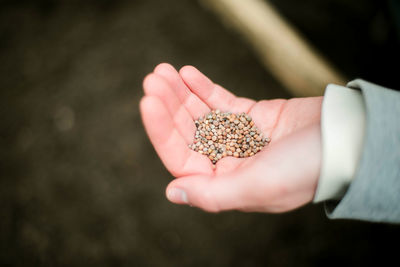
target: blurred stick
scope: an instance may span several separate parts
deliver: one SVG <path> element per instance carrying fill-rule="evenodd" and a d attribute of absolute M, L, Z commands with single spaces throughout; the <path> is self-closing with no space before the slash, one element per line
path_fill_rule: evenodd
<path fill-rule="evenodd" d="M 223 19 L 227 25 L 232 27 L 242 34 L 247 41 L 251 44 L 265 66 L 278 80 L 296 96 L 309 96 L 322 95 L 326 86 L 328 83 L 345 84 L 345 77 L 332 67 L 330 63 L 319 54 L 287 21 L 279 15 L 277 11 L 265 0 L 201 0 L 202 3 L 213 11 Z"/>

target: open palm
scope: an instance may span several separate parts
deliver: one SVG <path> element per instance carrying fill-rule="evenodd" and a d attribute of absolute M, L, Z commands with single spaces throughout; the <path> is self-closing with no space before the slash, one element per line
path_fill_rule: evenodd
<path fill-rule="evenodd" d="M 295 208 L 309 202 L 313 197 L 319 172 L 320 144 L 319 126 L 322 97 L 266 100 L 259 101 L 238 97 L 210 80 L 195 68 L 191 66 L 185 66 L 178 73 L 171 65 L 164 63 L 157 66 L 154 71 L 146 77 L 143 83 L 145 94 L 140 104 L 140 108 L 144 125 L 154 147 L 165 166 L 177 178 L 167 186 L 167 198 L 176 203 L 193 205 L 209 211 L 236 209 L 247 211 L 281 212 Z M 196 127 L 193 121 L 214 109 L 239 113 L 244 112 L 250 115 L 265 137 L 271 137 L 271 143 L 254 156 L 246 158 L 224 157 L 214 166 L 206 156 L 192 150 L 187 146 L 193 142 Z"/>

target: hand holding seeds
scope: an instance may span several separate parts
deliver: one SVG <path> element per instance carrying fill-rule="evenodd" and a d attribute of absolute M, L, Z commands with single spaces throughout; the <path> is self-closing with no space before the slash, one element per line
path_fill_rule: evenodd
<path fill-rule="evenodd" d="M 311 201 L 315 192 L 320 166 L 320 112 L 322 97 L 266 100 L 259 101 L 238 97 L 210 80 L 195 68 L 190 66 L 183 67 L 178 73 L 171 65 L 164 63 L 159 65 L 145 78 L 143 85 L 145 94 L 140 104 L 140 110 L 145 128 L 156 151 L 166 168 L 177 178 L 168 185 L 166 192 L 169 201 L 180 204 L 188 204 L 213 212 L 233 209 L 249 211 L 282 212 L 296 208 Z"/>

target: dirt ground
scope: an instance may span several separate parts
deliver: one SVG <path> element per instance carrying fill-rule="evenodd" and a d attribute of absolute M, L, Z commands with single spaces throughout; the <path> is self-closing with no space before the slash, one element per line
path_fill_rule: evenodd
<path fill-rule="evenodd" d="M 348 266 L 382 265 L 397 256 L 400 227 L 392 225 L 327 219 L 322 204 L 310 205 L 286 214 L 266 214 L 231 212 L 209 214 L 197 209 L 170 204 L 164 197 L 165 187 L 172 178 L 162 165 L 147 138 L 142 126 L 138 106 L 142 94 L 141 81 L 159 62 L 170 62 L 178 68 L 186 64 L 195 65 L 213 79 L 238 95 L 259 99 L 287 98 L 291 95 L 266 71 L 241 37 L 226 29 L 214 15 L 202 8 L 197 1 L 165 1 L 159 0 L 103 1 L 0 1 L 0 60 L 0 266 Z M 290 8 L 297 1 L 272 1 L 301 29 L 308 38 L 350 78 L 361 77 L 386 85 L 399 88 L 395 70 L 387 66 L 398 47 L 398 40 L 382 5 L 374 1 L 322 1 L 305 1 L 299 9 Z M 335 17 L 342 10 L 339 21 Z"/>

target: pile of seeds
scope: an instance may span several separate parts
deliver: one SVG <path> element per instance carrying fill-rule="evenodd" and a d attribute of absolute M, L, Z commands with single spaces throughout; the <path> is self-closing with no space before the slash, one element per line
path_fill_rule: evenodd
<path fill-rule="evenodd" d="M 255 125 L 251 117 L 244 113 L 236 114 L 229 112 L 221 112 L 218 110 L 214 110 L 195 121 L 196 129 L 194 142 L 188 146 L 191 149 L 207 156 L 214 164 L 219 160 L 227 156 L 232 156 L 238 158 L 243 158 L 252 156 L 261 150 L 264 146 L 270 142 L 270 138 L 264 136 Z"/>

